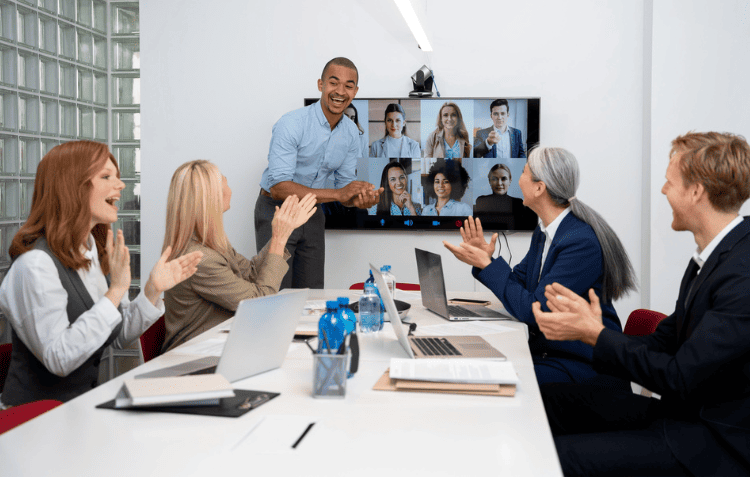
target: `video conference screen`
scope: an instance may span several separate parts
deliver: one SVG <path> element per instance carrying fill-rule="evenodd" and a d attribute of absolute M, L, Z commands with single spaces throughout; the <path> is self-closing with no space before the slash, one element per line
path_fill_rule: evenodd
<path fill-rule="evenodd" d="M 328 229 L 406 229 L 434 230 L 457 229 L 469 214 L 480 218 L 485 230 L 532 231 L 537 225 L 537 215 L 524 205 L 518 181 L 524 169 L 528 151 L 539 143 L 540 115 L 540 98 L 501 98 L 399 98 L 355 99 L 344 113 L 358 125 L 361 153 L 357 161 L 357 178 L 385 189 L 378 204 L 367 210 L 345 207 L 337 202 L 322 204 Z M 305 99 L 305 105 L 316 103 L 317 99 Z"/>

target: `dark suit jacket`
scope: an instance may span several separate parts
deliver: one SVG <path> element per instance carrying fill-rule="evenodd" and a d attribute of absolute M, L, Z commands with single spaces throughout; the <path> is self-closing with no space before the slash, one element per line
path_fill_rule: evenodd
<path fill-rule="evenodd" d="M 488 136 L 493 129 L 492 127 L 477 131 L 477 135 L 474 139 L 474 157 L 479 158 L 483 157 L 488 158 L 493 158 L 497 157 L 491 148 L 488 148 L 486 142 Z M 510 134 L 511 152 L 511 158 L 526 158 L 526 147 L 523 140 L 521 131 L 515 128 L 509 127 L 508 128 Z"/>
<path fill-rule="evenodd" d="M 705 263 L 688 295 L 687 272 L 683 279 L 674 313 L 662 321 L 653 334 L 643 337 L 630 337 L 608 330 L 601 332 L 594 350 L 595 369 L 631 380 L 662 395 L 662 400 L 671 411 L 664 424 L 665 438 L 676 458 L 696 475 L 750 475 L 750 218 L 745 217 L 744 221 L 732 230 L 720 243 Z"/>
<path fill-rule="evenodd" d="M 477 197 L 476 203 L 474 207 L 475 217 L 479 217 L 483 221 L 488 220 L 506 224 L 509 230 L 532 230 L 538 225 L 538 217 L 532 210 L 523 205 L 523 199 L 518 198 L 507 195 L 491 194 Z"/>
<path fill-rule="evenodd" d="M 554 282 L 560 283 L 582 296 L 586 297 L 591 287 L 601 298 L 603 274 L 601 246 L 592 228 L 570 212 L 561 222 L 550 247 L 540 278 L 537 282 L 538 273 L 537 258 L 544 246 L 539 241 L 544 234 L 539 227 L 533 232 L 530 250 L 520 263 L 511 269 L 504 259 L 498 258 L 482 270 L 474 267 L 473 275 L 496 295 L 509 313 L 529 326 L 530 335 L 529 344 L 532 355 L 545 355 L 550 359 L 561 358 L 560 364 L 578 382 L 586 381 L 593 374 L 591 362 L 592 347 L 580 341 L 548 341 L 539 329 L 532 311 L 532 303 L 539 300 L 544 310 L 548 311 L 543 287 Z M 615 310 L 611 304 L 602 303 L 603 322 L 608 329 L 621 334 L 621 326 Z"/>

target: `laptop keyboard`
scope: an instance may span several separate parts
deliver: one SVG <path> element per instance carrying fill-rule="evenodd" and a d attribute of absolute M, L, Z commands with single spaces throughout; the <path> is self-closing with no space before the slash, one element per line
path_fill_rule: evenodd
<path fill-rule="evenodd" d="M 475 317 L 481 317 L 482 315 L 457 305 L 448 305 L 449 316 L 457 316 L 462 317 L 466 316 Z"/>
<path fill-rule="evenodd" d="M 431 356 L 460 356 L 462 353 L 455 348 L 446 338 L 420 337 L 411 337 L 412 341 L 424 355 Z"/>

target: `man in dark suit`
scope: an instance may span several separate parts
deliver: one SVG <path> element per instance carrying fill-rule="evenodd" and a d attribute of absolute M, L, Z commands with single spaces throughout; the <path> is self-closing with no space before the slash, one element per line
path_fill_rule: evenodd
<path fill-rule="evenodd" d="M 602 327 L 598 298 L 590 291 L 591 303 L 556 283 L 546 288 L 550 313 L 542 312 L 538 302 L 533 306 L 537 324 L 549 340 L 578 340 L 593 345 L 593 366 L 599 372 L 626 378 L 662 395 L 661 399 L 584 387 L 549 386 L 542 393 L 563 470 L 568 475 L 750 475 L 750 273 L 750 217 L 739 217 L 740 206 L 750 197 L 750 147 L 743 137 L 716 133 L 691 133 L 674 139 L 663 191 L 673 211 L 672 229 L 692 232 L 698 247 L 683 278 L 675 311 L 661 322 L 652 335 L 633 338 Z"/>
<path fill-rule="evenodd" d="M 526 158 L 526 148 L 521 131 L 512 127 L 508 126 L 509 112 L 509 102 L 505 99 L 496 99 L 490 104 L 491 117 L 493 122 L 493 126 L 485 129 L 479 130 L 474 139 L 474 158 Z"/>

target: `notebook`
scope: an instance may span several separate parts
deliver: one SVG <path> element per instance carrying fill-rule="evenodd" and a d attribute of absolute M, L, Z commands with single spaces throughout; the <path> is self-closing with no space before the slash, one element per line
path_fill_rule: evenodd
<path fill-rule="evenodd" d="M 378 269 L 370 264 L 371 269 L 387 313 L 390 317 L 391 324 L 399 342 L 410 358 L 414 359 L 427 358 L 464 358 L 503 360 L 507 358 L 480 336 L 452 336 L 422 337 L 408 336 L 399 317 L 395 304 Z"/>
<path fill-rule="evenodd" d="M 136 376 L 135 379 L 217 373 L 222 375 L 232 383 L 254 375 L 280 367 L 284 360 L 302 314 L 303 307 L 307 299 L 308 289 L 298 290 L 285 290 L 275 295 L 260 297 L 241 301 L 235 314 L 221 357 L 205 357 Z"/>
<path fill-rule="evenodd" d="M 506 320 L 513 320 L 511 316 L 490 309 L 482 305 L 449 305 L 447 299 L 441 257 L 437 254 L 415 248 L 418 272 L 423 305 L 432 312 L 450 321 Z"/>

